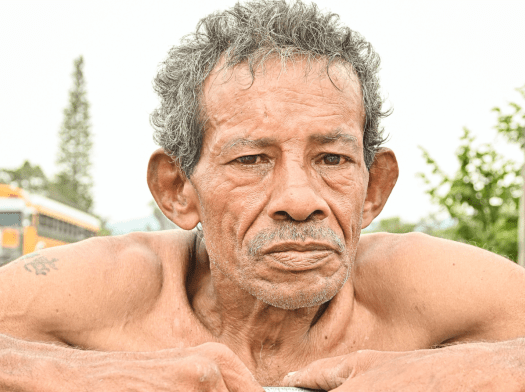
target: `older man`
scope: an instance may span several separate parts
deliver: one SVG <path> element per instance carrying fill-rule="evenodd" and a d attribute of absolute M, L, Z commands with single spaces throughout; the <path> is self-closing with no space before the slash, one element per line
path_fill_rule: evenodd
<path fill-rule="evenodd" d="M 290 385 L 341 391 L 524 390 L 525 272 L 512 262 L 478 248 L 421 235 L 359 234 L 381 211 L 397 179 L 398 171 L 394 152 L 381 147 L 379 120 L 383 115 L 376 74 L 380 60 L 360 35 L 339 25 L 336 17 L 298 2 L 255 1 L 202 19 L 196 33 L 171 50 L 155 82 L 162 106 L 151 117 L 161 149 L 152 154 L 147 179 L 154 198 L 165 215 L 185 230 L 98 238 L 25 256 L 0 269 L 0 384 L 5 391 L 191 391 L 262 391 L 261 386 Z M 55 268 L 39 276 L 24 265 L 52 262 Z M 192 231 L 200 222 L 203 231 Z"/>

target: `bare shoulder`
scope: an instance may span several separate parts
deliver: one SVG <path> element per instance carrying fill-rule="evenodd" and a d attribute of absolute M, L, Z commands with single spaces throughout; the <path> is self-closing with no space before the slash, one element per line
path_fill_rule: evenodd
<path fill-rule="evenodd" d="M 437 342 L 449 342 L 467 340 L 501 340 L 525 335 L 525 270 L 509 260 L 480 248 L 419 233 L 400 234 L 378 233 L 361 236 L 355 268 L 356 289 L 364 294 L 378 308 L 390 313 L 387 317 L 401 317 L 414 325 L 432 332 Z"/>
<path fill-rule="evenodd" d="M 7 294 L 0 297 L 0 333 L 35 340 L 53 340 L 77 344 L 77 340 L 82 340 L 82 334 L 93 334 L 97 329 L 118 327 L 118 324 L 149 311 L 161 292 L 163 275 L 163 244 L 183 246 L 188 240 L 186 233 L 160 232 L 156 233 L 136 233 L 112 237 L 99 237 L 64 246 L 46 249 L 23 257 L 0 268 L 0 284 Z"/>

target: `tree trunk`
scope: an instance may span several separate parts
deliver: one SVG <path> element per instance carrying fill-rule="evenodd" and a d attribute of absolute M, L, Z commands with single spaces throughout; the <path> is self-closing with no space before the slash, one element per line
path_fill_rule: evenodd
<path fill-rule="evenodd" d="M 522 194 L 520 200 L 519 212 L 518 227 L 518 258 L 517 263 L 525 268 L 525 199 L 525 162 L 522 169 L 523 186 L 522 184 Z"/>

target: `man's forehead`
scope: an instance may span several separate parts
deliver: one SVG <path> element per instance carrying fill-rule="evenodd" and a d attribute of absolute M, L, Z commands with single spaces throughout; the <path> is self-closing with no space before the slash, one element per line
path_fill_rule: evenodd
<path fill-rule="evenodd" d="M 353 98 L 349 104 L 353 104 L 363 110 L 363 103 L 359 79 L 353 70 L 350 64 L 339 61 L 334 61 L 328 64 L 328 59 L 320 58 L 312 60 L 298 56 L 283 60 L 276 57 L 272 57 L 264 61 L 259 62 L 254 65 L 242 62 L 233 66 L 228 66 L 225 59 L 221 58 L 203 84 L 204 102 L 205 107 L 212 103 L 217 94 L 218 90 L 225 89 L 242 91 L 255 88 L 259 90 L 272 89 L 286 89 L 285 85 L 290 81 L 297 86 L 307 83 L 310 87 L 318 85 L 323 94 L 344 93 Z"/>
<path fill-rule="evenodd" d="M 359 122 L 362 131 L 365 117 L 360 87 L 357 76 L 350 74 L 343 66 L 332 65 L 329 70 L 322 62 L 311 63 L 298 60 L 285 66 L 276 60 L 269 60 L 262 69 L 255 70 L 253 76 L 245 63 L 233 68 L 224 68 L 224 64 L 218 64 L 215 71 L 207 79 L 203 87 L 202 107 L 205 114 L 205 129 L 212 128 L 235 122 L 246 110 L 258 111 L 258 115 L 272 114 L 286 118 L 298 117 L 307 112 L 315 118 L 327 118 L 331 116 L 342 116 L 351 122 Z M 338 125 L 332 124 L 332 130 Z"/>

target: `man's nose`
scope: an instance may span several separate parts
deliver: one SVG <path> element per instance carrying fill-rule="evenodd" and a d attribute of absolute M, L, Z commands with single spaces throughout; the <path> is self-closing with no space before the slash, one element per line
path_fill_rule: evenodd
<path fill-rule="evenodd" d="M 277 183 L 273 190 L 268 207 L 268 215 L 275 220 L 287 220 L 304 221 L 310 219 L 322 220 L 328 216 L 329 212 L 329 207 L 325 200 L 319 195 L 314 186 L 315 178 L 307 173 L 304 167 L 297 163 L 292 163 L 279 172 L 275 180 Z"/>

